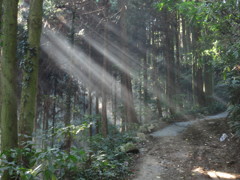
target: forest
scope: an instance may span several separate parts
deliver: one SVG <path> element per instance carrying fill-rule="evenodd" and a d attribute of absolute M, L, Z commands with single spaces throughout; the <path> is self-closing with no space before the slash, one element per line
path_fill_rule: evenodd
<path fill-rule="evenodd" d="M 70 180 L 140 180 L 161 179 L 165 180 L 228 179 L 240 179 L 240 4 L 240 0 L 0 0 L 0 75 L 0 133 L 1 137 L 0 176 L 1 180 L 53 180 L 57 179 Z M 165 135 L 164 128 L 172 128 L 173 132 Z"/>

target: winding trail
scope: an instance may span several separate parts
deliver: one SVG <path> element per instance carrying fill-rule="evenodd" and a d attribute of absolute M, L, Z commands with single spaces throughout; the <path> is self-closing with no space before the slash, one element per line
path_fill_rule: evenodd
<path fill-rule="evenodd" d="M 214 143 L 218 144 L 219 143 L 219 135 L 211 135 L 211 129 L 209 134 L 202 126 L 205 124 L 207 128 L 210 125 L 216 126 L 213 123 L 219 122 L 227 117 L 228 112 L 224 112 L 213 116 L 208 116 L 204 118 L 190 121 L 182 122 L 178 122 L 170 125 L 158 131 L 154 132 L 149 135 L 153 137 L 151 142 L 148 143 L 145 147 L 136 163 L 135 176 L 131 179 L 136 180 L 182 180 L 180 179 L 189 180 L 196 180 L 223 179 L 219 178 L 215 171 L 209 175 L 207 171 L 202 170 L 201 172 L 194 172 L 193 169 L 201 166 L 207 169 L 210 167 L 215 167 L 210 163 L 215 163 L 215 160 L 211 160 L 210 155 L 216 159 L 220 157 L 218 153 L 215 158 L 215 154 L 210 154 L 215 151 L 221 153 L 221 149 L 218 151 L 219 148 Z M 193 132 L 196 132 L 196 137 L 204 140 L 201 140 L 195 144 L 191 142 L 186 138 L 181 135 L 190 126 L 194 126 Z M 232 179 L 236 179 L 240 178 L 240 175 L 232 175 Z M 220 148 L 223 144 L 219 144 Z M 203 121 L 208 121 L 206 123 Z M 214 141 L 210 140 L 214 139 Z"/>
<path fill-rule="evenodd" d="M 180 122 L 173 123 L 173 124 L 166 127 L 165 128 L 155 132 L 151 133 L 150 136 L 155 137 L 175 136 L 176 136 L 185 130 L 191 125 L 192 125 L 201 121 L 211 120 L 220 119 L 226 118 L 228 114 L 228 112 L 222 112 L 224 113 L 216 114 L 218 115 L 209 116 L 199 119 L 195 120 Z"/>

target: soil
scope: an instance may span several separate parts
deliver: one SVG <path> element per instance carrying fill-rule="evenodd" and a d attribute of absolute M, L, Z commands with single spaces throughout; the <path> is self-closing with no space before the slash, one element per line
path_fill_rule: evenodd
<path fill-rule="evenodd" d="M 226 179 L 240 179 L 240 140 L 231 133 L 226 118 L 208 118 L 207 121 L 199 121 L 190 125 L 179 134 L 171 136 L 172 135 L 149 138 L 149 142 L 140 144 L 140 153 L 136 159 L 135 163 L 135 167 L 133 167 L 133 176 L 129 179 L 136 180 L 182 180 L 193 180 Z M 223 141 L 221 143 L 220 138 L 224 132 L 228 137 Z"/>

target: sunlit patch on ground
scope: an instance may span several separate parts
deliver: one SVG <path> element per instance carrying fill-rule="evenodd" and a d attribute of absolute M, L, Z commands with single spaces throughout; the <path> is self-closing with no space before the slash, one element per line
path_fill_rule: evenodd
<path fill-rule="evenodd" d="M 236 174 L 224 172 L 212 170 L 205 170 L 201 167 L 200 167 L 193 169 L 192 172 L 195 173 L 203 174 L 208 176 L 212 178 L 213 179 L 236 179 L 240 178 L 240 174 Z"/>

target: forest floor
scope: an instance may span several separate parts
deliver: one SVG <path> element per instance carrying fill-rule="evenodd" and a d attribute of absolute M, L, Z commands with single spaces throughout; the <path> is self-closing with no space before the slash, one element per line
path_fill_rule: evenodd
<path fill-rule="evenodd" d="M 149 139 L 146 143 L 142 143 L 140 149 L 140 153 L 136 158 L 134 162 L 135 166 L 133 168 L 133 176 L 129 179 L 138 180 L 186 180 L 232 179 L 240 179 L 240 142 L 238 138 L 234 137 L 230 130 L 226 120 L 226 114 L 223 113 L 216 116 L 210 116 L 199 120 L 176 124 L 178 123 L 173 124 L 151 134 Z M 228 136 L 224 141 L 220 141 L 220 138 L 224 132 Z"/>

